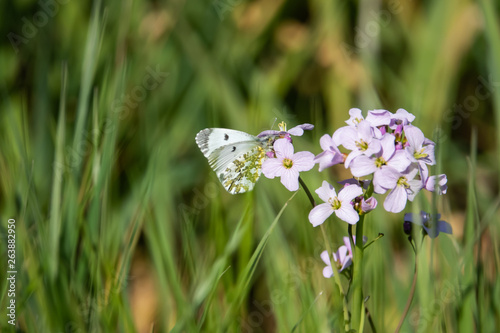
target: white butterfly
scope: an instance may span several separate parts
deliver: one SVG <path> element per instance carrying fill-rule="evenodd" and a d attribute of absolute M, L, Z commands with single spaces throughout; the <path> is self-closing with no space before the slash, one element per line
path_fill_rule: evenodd
<path fill-rule="evenodd" d="M 301 136 L 305 130 L 311 130 L 314 126 L 310 124 L 305 124 L 299 125 L 287 131 L 285 122 L 279 124 L 280 131 L 270 130 L 261 132 L 257 137 L 244 132 L 235 130 L 219 128 L 208 128 L 199 132 L 196 137 L 196 142 L 204 155 L 208 160 L 211 167 L 226 190 L 231 194 L 242 193 L 252 190 L 262 172 L 262 163 L 272 154 L 274 141 L 279 138 L 290 137 L 290 135 Z"/>
<path fill-rule="evenodd" d="M 219 128 L 208 128 L 199 132 L 196 137 L 196 142 L 204 155 L 208 160 L 211 167 L 226 190 L 231 194 L 242 193 L 252 190 L 254 186 L 261 174 L 261 167 L 264 160 L 269 157 L 265 154 L 272 150 L 272 144 L 279 134 L 274 134 L 264 135 L 257 137 L 241 131 Z"/>

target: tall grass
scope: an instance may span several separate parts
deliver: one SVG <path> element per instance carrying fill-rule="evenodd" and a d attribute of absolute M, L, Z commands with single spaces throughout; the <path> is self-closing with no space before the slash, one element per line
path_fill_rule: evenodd
<path fill-rule="evenodd" d="M 453 235 L 424 240 L 416 259 L 402 229 L 403 214 L 389 214 L 378 208 L 364 220 L 364 233 L 370 239 L 385 234 L 365 251 L 363 284 L 368 312 L 364 332 L 394 332 L 408 299 L 417 260 L 418 274 L 415 296 L 401 332 L 494 332 L 500 327 L 499 172 L 498 166 L 500 121 L 498 6 L 494 1 L 319 1 L 218 1 L 208 2 L 95 1 L 58 3 L 53 16 L 36 1 L 2 2 L 0 58 L 0 269 L 0 327 L 2 332 L 228 332 L 316 332 L 343 331 L 343 304 L 333 279 L 324 279 L 319 255 L 327 246 L 321 232 L 306 220 L 311 207 L 303 190 L 293 196 L 276 180 L 260 179 L 253 192 L 233 196 L 225 192 L 193 140 L 198 131 L 207 127 L 224 127 L 256 133 L 271 127 L 276 117 L 292 126 L 305 122 L 314 123 L 316 129 L 293 141 L 297 149 L 320 153 L 319 138 L 343 125 L 349 109 L 404 108 L 416 115 L 416 125 L 438 143 L 438 172 L 448 174 L 448 194 L 438 198 L 421 196 L 407 211 L 436 210 L 453 226 Z M 7 323 L 7 219 L 16 218 L 16 328 Z M 347 177 L 342 167 L 302 174 L 310 189 L 318 188 L 324 178 L 332 183 Z M 332 218 L 324 226 L 331 247 L 338 248 L 347 232 L 346 223 Z M 24 40 L 14 45 L 8 37 L 12 32 Z M 37 31 L 26 35 L 28 21 Z M 347 280 L 342 275 L 341 282 L 347 290 Z"/>

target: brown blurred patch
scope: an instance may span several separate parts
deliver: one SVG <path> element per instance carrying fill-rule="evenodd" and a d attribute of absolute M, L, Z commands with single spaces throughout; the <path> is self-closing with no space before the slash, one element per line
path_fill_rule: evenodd
<path fill-rule="evenodd" d="M 147 333 L 151 332 L 154 324 L 158 309 L 157 286 L 156 280 L 148 257 L 140 250 L 136 252 L 136 253 L 132 261 L 130 275 L 130 282 L 128 288 L 131 310 L 137 332 L 142 333 Z"/>
<path fill-rule="evenodd" d="M 276 43 L 279 47 L 285 51 L 295 52 L 303 49 L 306 44 L 309 37 L 309 32 L 307 26 L 303 24 L 298 21 L 292 20 L 288 20 L 281 23 L 275 31 L 274 38 Z"/>
<path fill-rule="evenodd" d="M 233 17 L 239 29 L 250 33 L 257 34 L 261 33 L 275 16 L 283 4 L 284 0 L 259 0 L 243 5 L 235 7 L 234 13 Z"/>
<path fill-rule="evenodd" d="M 171 14 L 165 10 L 160 10 L 148 13 L 143 19 L 140 24 L 139 29 L 139 35 L 149 42 L 156 41 L 169 31 L 170 31 L 175 24 L 175 21 Z"/>

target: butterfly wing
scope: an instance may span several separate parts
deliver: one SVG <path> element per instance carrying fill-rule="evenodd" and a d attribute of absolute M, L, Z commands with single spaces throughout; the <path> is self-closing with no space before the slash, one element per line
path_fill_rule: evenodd
<path fill-rule="evenodd" d="M 267 158 L 262 141 L 258 138 L 244 132 L 233 130 L 216 128 L 201 130 L 196 137 L 196 142 L 203 153 L 208 160 L 211 167 L 216 173 L 218 178 L 226 190 L 231 194 L 242 193 L 252 190 L 261 173 L 262 162 Z"/>

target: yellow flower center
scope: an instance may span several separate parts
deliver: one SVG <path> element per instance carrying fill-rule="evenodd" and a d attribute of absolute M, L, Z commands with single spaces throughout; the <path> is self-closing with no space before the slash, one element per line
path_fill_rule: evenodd
<path fill-rule="evenodd" d="M 278 126 L 280 130 L 281 131 L 286 132 L 286 123 L 284 122 L 282 122 L 278 124 Z"/>
<path fill-rule="evenodd" d="M 361 139 L 360 141 L 356 141 L 356 145 L 358 148 L 358 149 L 362 151 L 366 151 L 368 148 L 368 143 Z"/>
<path fill-rule="evenodd" d="M 293 161 L 291 159 L 285 158 L 283 160 L 283 166 L 287 169 L 288 169 L 292 168 L 293 164 Z"/>
<path fill-rule="evenodd" d="M 387 163 L 383 157 L 380 157 L 376 159 L 375 162 L 376 167 L 379 168 L 382 166 L 387 164 Z"/>
<path fill-rule="evenodd" d="M 331 198 L 327 201 L 330 203 L 333 210 L 337 210 L 341 207 L 341 203 L 338 199 L 337 197 L 333 197 L 335 198 Z"/>
<path fill-rule="evenodd" d="M 408 183 L 407 182 L 407 178 L 405 177 L 400 177 L 397 182 L 397 186 L 402 186 L 407 189 L 410 187 Z"/>
<path fill-rule="evenodd" d="M 425 153 L 424 152 L 424 148 L 420 149 L 419 151 L 415 151 L 414 154 L 415 159 L 422 159 L 427 157 L 429 155 Z"/>

